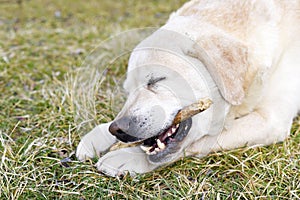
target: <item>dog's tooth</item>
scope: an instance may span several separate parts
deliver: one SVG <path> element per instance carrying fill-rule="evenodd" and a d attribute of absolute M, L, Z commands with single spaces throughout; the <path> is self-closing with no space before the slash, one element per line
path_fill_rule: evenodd
<path fill-rule="evenodd" d="M 172 133 L 175 133 L 177 129 L 175 128 L 171 128 Z"/>
<path fill-rule="evenodd" d="M 149 151 L 146 152 L 147 155 L 155 155 L 157 152 L 155 150 L 151 152 Z"/>
<path fill-rule="evenodd" d="M 176 124 L 176 128 L 180 127 L 179 126 L 179 124 Z"/>
<path fill-rule="evenodd" d="M 172 136 L 172 133 L 168 132 L 167 135 L 168 137 Z"/>
<path fill-rule="evenodd" d="M 150 150 L 152 147 L 151 146 L 149 147 L 142 145 L 140 147 L 143 151 L 148 152 L 150 152 Z"/>
<path fill-rule="evenodd" d="M 146 150 L 146 154 L 149 155 L 155 155 L 157 153 L 154 148 L 153 151 L 150 151 L 150 148 L 147 152 Z"/>
<path fill-rule="evenodd" d="M 155 148 L 154 151 L 157 152 L 161 151 L 161 149 L 159 148 Z"/>
<path fill-rule="evenodd" d="M 166 148 L 164 147 L 166 147 L 164 143 L 159 140 L 161 139 L 157 139 L 157 144 L 160 150 L 161 149 L 162 150 Z"/>

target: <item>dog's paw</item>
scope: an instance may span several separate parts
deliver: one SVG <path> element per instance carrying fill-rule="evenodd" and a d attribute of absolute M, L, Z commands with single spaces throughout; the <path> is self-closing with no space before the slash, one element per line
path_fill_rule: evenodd
<path fill-rule="evenodd" d="M 148 172 L 153 170 L 159 166 L 157 166 L 152 164 L 148 162 L 147 157 L 147 155 L 139 148 L 141 147 L 131 147 L 129 148 L 125 148 L 110 152 L 101 157 L 97 163 L 96 166 L 99 171 L 109 176 L 115 177 L 124 175 L 128 173 L 132 176 L 136 175 L 137 173 L 140 174 Z"/>
<path fill-rule="evenodd" d="M 99 153 L 106 151 L 110 146 L 116 142 L 116 138 L 110 134 L 108 130 L 110 123 L 106 123 L 100 125 L 96 127 L 82 138 L 77 148 L 76 153 L 76 157 L 81 161 L 82 161 L 88 158 L 92 158 L 101 154 Z"/>

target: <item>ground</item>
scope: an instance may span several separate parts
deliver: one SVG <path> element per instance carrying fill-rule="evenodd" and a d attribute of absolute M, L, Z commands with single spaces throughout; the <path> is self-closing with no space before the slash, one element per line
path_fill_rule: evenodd
<path fill-rule="evenodd" d="M 85 1 L 75 0 L 42 0 L 0 1 L 0 176 L 0 199 L 121 199 L 239 199 L 300 199 L 300 118 L 295 119 L 290 138 L 284 142 L 266 147 L 248 148 L 213 154 L 203 159 L 185 158 L 172 165 L 154 172 L 132 178 L 128 176 L 121 178 L 112 178 L 101 175 L 94 167 L 96 160 L 81 163 L 77 161 L 73 154 L 83 134 L 78 131 L 78 124 L 72 100 L 64 88 L 68 75 L 78 68 L 90 51 L 106 38 L 119 32 L 139 27 L 160 26 L 167 20 L 169 13 L 182 6 L 183 0 L 149 1 L 127 0 L 122 1 L 98 0 Z M 104 108 L 99 114 L 98 123 L 110 120 L 114 116 L 109 109 L 105 109 L 106 99 L 102 98 L 98 106 Z M 60 163 L 66 157 L 70 157 L 71 162 Z"/>

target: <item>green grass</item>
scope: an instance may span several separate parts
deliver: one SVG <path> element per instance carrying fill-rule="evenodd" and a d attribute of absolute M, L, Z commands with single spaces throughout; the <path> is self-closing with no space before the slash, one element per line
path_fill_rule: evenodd
<path fill-rule="evenodd" d="M 87 2 L 76 0 L 29 0 L 20 5 L 12 1 L 0 2 L 0 159 L 0 199 L 7 199 L 147 199 L 300 199 L 300 118 L 295 120 L 291 133 L 291 137 L 284 142 L 265 147 L 241 149 L 214 154 L 202 159 L 189 158 L 181 160 L 166 168 L 132 178 L 127 176 L 121 179 L 111 178 L 99 174 L 93 166 L 96 160 L 83 163 L 77 162 L 73 154 L 82 134 L 76 113 L 78 109 L 73 104 L 73 94 L 69 91 L 72 75 L 81 65 L 86 56 L 105 39 L 121 31 L 139 27 L 160 26 L 165 22 L 170 12 L 181 6 L 182 0 L 148 1 L 124 0 L 126 1 L 92 0 Z M 107 121 L 113 118 L 114 114 L 109 108 L 109 99 L 105 96 L 96 96 L 97 123 Z M 69 155 L 73 161 L 69 163 L 69 167 L 62 166 L 60 160 Z M 122 73 L 114 71 L 109 73 L 112 77 Z"/>

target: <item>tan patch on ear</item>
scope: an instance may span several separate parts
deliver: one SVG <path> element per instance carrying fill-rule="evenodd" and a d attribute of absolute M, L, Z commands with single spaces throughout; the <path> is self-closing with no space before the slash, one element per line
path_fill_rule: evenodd
<path fill-rule="evenodd" d="M 225 34 L 221 33 L 215 33 L 208 35 L 204 35 L 199 38 L 202 38 L 195 43 L 200 46 L 195 47 L 196 53 L 196 57 L 202 61 L 206 66 L 219 88 L 223 96 L 227 101 L 233 105 L 237 105 L 241 104 L 245 96 L 245 93 L 248 87 L 248 81 L 246 81 L 246 75 L 249 67 L 248 56 L 248 52 L 247 47 L 240 42 L 229 36 Z"/>

